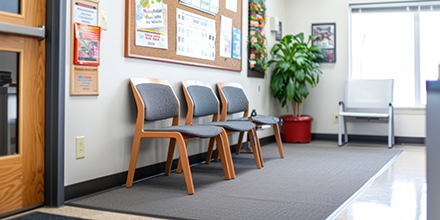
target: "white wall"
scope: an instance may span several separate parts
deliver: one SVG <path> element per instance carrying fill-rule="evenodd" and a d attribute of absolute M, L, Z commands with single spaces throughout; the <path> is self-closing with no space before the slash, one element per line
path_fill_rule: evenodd
<path fill-rule="evenodd" d="M 248 78 L 246 56 L 247 23 L 243 23 L 243 72 L 235 72 L 159 62 L 129 58 L 124 58 L 124 13 L 125 1 L 101 1 L 100 7 L 108 9 L 108 31 L 102 30 L 101 59 L 99 78 L 99 96 L 70 96 L 70 46 L 67 46 L 66 67 L 65 134 L 65 186 L 121 172 L 128 170 L 136 117 L 136 108 L 129 84 L 129 77 L 144 77 L 163 78 L 169 80 L 181 102 L 182 123 L 184 123 L 186 112 L 186 105 L 180 84 L 182 80 L 200 80 L 209 82 L 215 89 L 215 83 L 222 81 L 233 81 L 241 83 L 244 87 L 250 100 L 251 109 L 257 109 L 259 114 L 272 115 L 277 104 L 270 94 L 268 80 L 259 78 Z M 168 141 L 160 139 L 143 139 L 137 166 L 140 167 L 165 161 L 167 151 Z M 285 0 L 269 0 L 267 4 L 269 16 L 276 14 L 284 22 Z M 85 136 L 85 159 L 75 160 L 75 136 Z M 204 140 L 191 140 L 188 149 L 190 155 L 206 151 L 208 142 Z M 260 137 L 265 137 L 273 135 L 272 130 L 268 129 L 259 132 Z M 243 21 L 247 22 L 247 1 L 243 1 Z M 67 18 L 67 27 L 70 27 L 70 1 L 68 1 Z M 267 33 L 269 49 L 274 41 L 274 35 Z M 233 134 L 231 144 L 235 144 L 238 136 Z M 148 126 L 162 126 L 158 124 L 148 124 Z M 65 35 L 70 37 L 70 28 Z M 66 39 L 67 45 L 70 45 L 70 39 Z"/>
<path fill-rule="evenodd" d="M 338 133 L 338 125 L 333 123 L 332 118 L 333 112 L 338 112 L 338 102 L 343 101 L 344 93 L 344 85 L 349 73 L 349 4 L 358 3 L 363 3 L 384 2 L 379 0 L 339 0 L 335 1 L 323 0 L 287 0 L 285 8 L 288 15 L 287 19 L 283 21 L 284 34 L 295 34 L 303 32 L 307 35 L 311 35 L 311 23 L 336 23 L 336 63 L 322 63 L 321 68 L 324 74 L 324 78 L 320 82 L 315 88 L 311 89 L 309 97 L 305 100 L 303 113 L 314 117 L 312 128 L 313 133 L 333 134 Z M 395 136 L 418 137 L 425 137 L 425 109 L 412 110 L 397 109 L 395 119 Z M 387 135 L 387 129 L 386 124 L 349 123 L 348 131 L 352 134 L 383 135 Z M 277 115 L 287 114 L 286 110 L 278 106 Z M 393 0 L 388 0 L 385 2 L 393 2 Z M 396 2 L 401 2 L 401 0 L 396 0 Z"/>

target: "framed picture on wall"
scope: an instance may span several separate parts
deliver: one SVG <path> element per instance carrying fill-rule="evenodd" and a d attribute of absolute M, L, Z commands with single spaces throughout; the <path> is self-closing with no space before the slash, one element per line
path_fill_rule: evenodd
<path fill-rule="evenodd" d="M 324 59 L 323 59 L 318 62 L 332 62 L 332 63 L 336 62 L 336 23 L 321 23 L 319 24 L 312 24 L 312 35 L 315 35 L 313 42 L 312 40 L 312 45 L 320 47 L 322 51 L 324 54 Z"/>

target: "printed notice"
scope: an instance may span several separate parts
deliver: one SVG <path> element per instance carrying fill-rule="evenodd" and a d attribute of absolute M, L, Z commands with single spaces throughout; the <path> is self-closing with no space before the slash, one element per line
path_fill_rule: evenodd
<path fill-rule="evenodd" d="M 98 16 L 96 7 L 81 3 L 76 2 L 74 6 L 74 23 L 79 23 L 84 24 L 97 26 L 98 24 Z"/>
<path fill-rule="evenodd" d="M 210 9 L 210 0 L 201 0 L 201 5 L 200 7 L 204 10 L 209 11 Z"/>
<path fill-rule="evenodd" d="M 163 3 L 163 13 L 164 27 L 162 28 L 154 28 L 148 29 L 140 28 L 136 29 L 136 35 L 135 42 L 136 46 L 153 47 L 153 48 L 168 49 L 167 23 L 167 5 Z"/>
<path fill-rule="evenodd" d="M 222 14 L 221 18 L 220 35 L 220 56 L 229 58 L 231 57 L 232 47 L 232 19 L 224 16 Z"/>
<path fill-rule="evenodd" d="M 179 0 L 180 4 L 197 9 L 198 10 L 214 15 L 217 15 L 219 7 L 219 0 Z"/>
<path fill-rule="evenodd" d="M 163 3 L 162 0 L 136 0 L 135 2 L 136 14 L 136 28 L 139 29 L 160 28 L 164 27 L 163 7 Z"/>
<path fill-rule="evenodd" d="M 218 13 L 219 5 L 219 0 L 210 0 L 210 11 L 216 15 Z"/>
<path fill-rule="evenodd" d="M 201 6 L 201 0 L 191 0 L 191 5 L 195 7 L 200 8 Z"/>
<path fill-rule="evenodd" d="M 215 20 L 211 19 L 192 13 L 176 8 L 176 12 L 177 26 L 176 34 L 177 32 L 176 41 L 176 54 L 178 55 L 196 58 L 200 59 L 215 60 L 215 43 L 216 35 L 215 24 Z"/>
<path fill-rule="evenodd" d="M 72 77 L 71 88 L 71 95 L 97 95 L 99 94 L 98 83 L 98 67 L 75 66 L 73 70 L 74 73 Z"/>
<path fill-rule="evenodd" d="M 236 59 L 241 59 L 241 31 L 239 29 L 233 28 L 233 42 L 232 57 Z"/>

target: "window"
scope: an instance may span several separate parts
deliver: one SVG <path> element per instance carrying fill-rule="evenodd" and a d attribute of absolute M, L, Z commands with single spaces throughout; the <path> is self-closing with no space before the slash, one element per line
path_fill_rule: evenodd
<path fill-rule="evenodd" d="M 351 40 L 351 71 L 350 77 L 356 79 L 385 79 L 390 78 L 394 79 L 394 104 L 398 107 L 417 107 L 426 105 L 426 80 L 437 80 L 440 61 L 440 43 L 436 43 L 440 38 L 440 2 L 436 1 L 431 2 L 374 4 L 350 5 L 351 11 L 351 30 L 350 34 Z"/>

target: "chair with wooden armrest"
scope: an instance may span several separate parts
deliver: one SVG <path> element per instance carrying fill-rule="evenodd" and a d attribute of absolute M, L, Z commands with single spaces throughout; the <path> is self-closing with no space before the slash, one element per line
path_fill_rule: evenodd
<path fill-rule="evenodd" d="M 284 153 L 278 123 L 280 118 L 269 116 L 255 116 L 249 117 L 249 99 L 248 99 L 244 89 L 241 84 L 232 82 L 221 82 L 217 84 L 217 88 L 222 102 L 221 121 L 226 120 L 228 114 L 243 112 L 243 117 L 234 119 L 231 120 L 248 120 L 254 122 L 257 126 L 268 125 L 272 125 L 274 133 L 278 147 L 279 153 L 281 158 L 284 158 Z M 236 150 L 236 154 L 240 153 L 241 146 L 241 142 L 243 137 L 243 133 L 240 133 L 239 140 L 239 145 Z"/>
<path fill-rule="evenodd" d="M 178 99 L 168 81 L 160 79 L 142 78 L 131 78 L 130 82 L 136 102 L 138 112 L 134 137 L 126 187 L 132 187 L 141 140 L 143 138 L 170 138 L 170 142 L 169 147 L 165 171 L 165 175 L 170 175 L 171 168 L 176 142 L 178 147 L 179 157 L 183 170 L 188 192 L 190 194 L 194 194 L 194 188 L 190 169 L 185 141 L 190 139 L 201 138 L 214 138 L 216 139 L 226 179 L 231 179 L 231 175 L 229 171 L 229 164 L 232 160 L 226 156 L 225 143 L 223 139 L 224 134 L 221 128 L 214 126 L 179 125 L 180 115 L 180 104 Z M 144 129 L 144 122 L 161 120 L 169 118 L 173 118 L 172 125 L 168 127 L 148 129 Z"/>
<path fill-rule="evenodd" d="M 249 138 L 253 140 L 254 135 L 256 134 L 255 129 L 255 124 L 248 121 L 219 121 L 220 111 L 220 103 L 211 86 L 207 82 L 195 81 L 183 81 L 182 86 L 188 106 L 188 112 L 186 118 L 186 124 L 191 124 L 194 117 L 213 116 L 212 122 L 201 124 L 205 125 L 219 126 L 227 132 L 225 133 L 248 132 Z M 257 143 L 251 141 L 251 145 L 253 150 L 255 161 L 257 168 L 261 168 L 262 166 L 261 162 L 260 147 Z M 209 143 L 208 154 L 206 158 L 206 163 L 209 163 L 212 155 L 214 140 L 212 137 Z M 223 141 L 229 144 L 226 137 Z M 226 151 L 230 154 L 229 147 Z M 231 173 L 235 174 L 232 167 Z M 217 154 L 216 159 L 217 161 Z"/>

